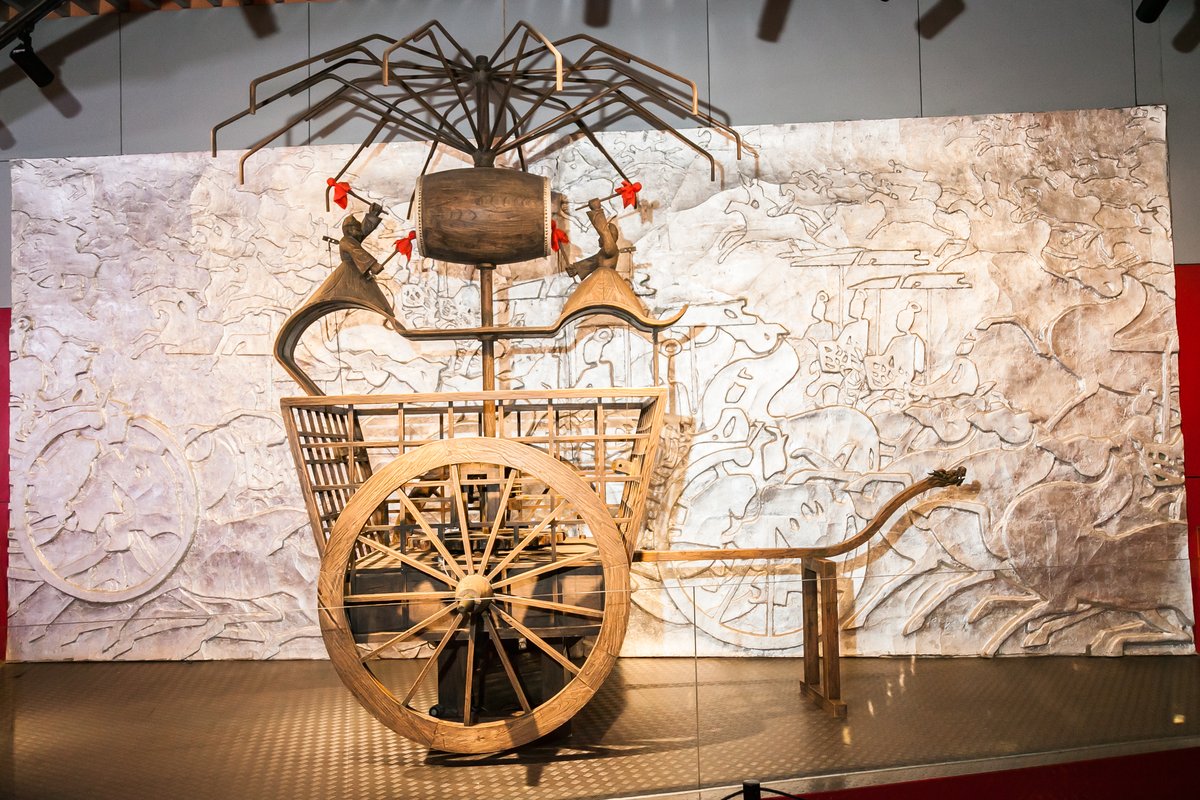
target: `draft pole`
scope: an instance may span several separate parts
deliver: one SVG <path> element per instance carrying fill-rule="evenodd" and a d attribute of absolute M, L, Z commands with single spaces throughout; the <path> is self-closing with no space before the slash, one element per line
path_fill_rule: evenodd
<path fill-rule="evenodd" d="M 480 323 L 482 328 L 490 328 L 494 325 L 493 294 L 493 272 L 496 265 L 488 263 L 481 263 L 477 265 L 479 277 L 481 302 Z M 481 346 L 482 376 L 482 388 L 486 391 L 496 390 L 495 367 L 495 339 L 493 335 L 485 334 L 480 336 Z M 494 437 L 496 432 L 496 410 L 494 401 L 485 401 L 483 411 L 483 433 L 485 437 Z"/>

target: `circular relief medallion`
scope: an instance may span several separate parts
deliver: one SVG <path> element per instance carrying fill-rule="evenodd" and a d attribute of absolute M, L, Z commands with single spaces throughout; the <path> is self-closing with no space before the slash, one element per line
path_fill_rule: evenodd
<path fill-rule="evenodd" d="M 198 491 L 189 466 L 171 432 L 152 419 L 84 411 L 62 421 L 30 447 L 24 466 L 24 480 L 14 487 L 15 537 L 34 570 L 49 584 L 74 597 L 91 602 L 112 603 L 133 599 L 155 588 L 179 565 L 198 526 Z"/>

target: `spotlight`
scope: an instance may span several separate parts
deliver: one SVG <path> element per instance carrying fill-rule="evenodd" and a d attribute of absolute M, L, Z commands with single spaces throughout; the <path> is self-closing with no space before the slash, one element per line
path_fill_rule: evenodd
<path fill-rule="evenodd" d="M 1168 0 L 1142 0 L 1135 12 L 1136 18 L 1142 22 L 1147 23 L 1152 23 L 1158 20 Z"/>
<path fill-rule="evenodd" d="M 10 56 L 14 63 L 39 87 L 47 87 L 54 81 L 55 75 L 34 51 L 32 46 L 30 33 L 26 32 L 20 36 L 20 42 L 10 52 Z"/>

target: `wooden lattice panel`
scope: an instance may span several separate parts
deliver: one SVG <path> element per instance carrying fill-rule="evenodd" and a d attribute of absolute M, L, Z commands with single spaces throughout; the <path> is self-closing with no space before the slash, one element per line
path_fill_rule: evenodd
<path fill-rule="evenodd" d="M 467 440 L 488 435 L 533 446 L 570 465 L 589 484 L 607 508 L 631 551 L 645 511 L 646 491 L 662 423 L 664 388 L 606 390 L 508 391 L 419 395 L 318 397 L 285 399 L 282 406 L 295 461 L 318 546 L 324 546 L 336 519 L 359 486 L 376 471 L 402 455 L 429 443 L 450 439 Z M 433 474 L 414 484 L 415 490 L 429 489 L 429 497 L 413 498 L 432 519 L 448 519 L 452 512 L 444 495 L 436 490 L 450 475 Z M 537 487 L 521 486 L 517 496 L 528 506 L 531 519 L 548 510 L 553 498 L 539 495 Z M 495 483 L 495 476 L 462 474 L 457 481 L 469 489 Z M 375 527 L 383 538 L 392 526 L 382 517 Z"/>

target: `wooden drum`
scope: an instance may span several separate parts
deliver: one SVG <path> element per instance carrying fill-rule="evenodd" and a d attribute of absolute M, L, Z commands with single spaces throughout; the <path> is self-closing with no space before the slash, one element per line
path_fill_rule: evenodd
<path fill-rule="evenodd" d="M 551 189 L 547 178 L 515 170 L 486 167 L 475 167 L 427 174 L 418 179 L 415 195 L 418 249 L 424 256 L 449 262 L 469 264 L 505 264 L 541 258 L 550 255 Z"/>

